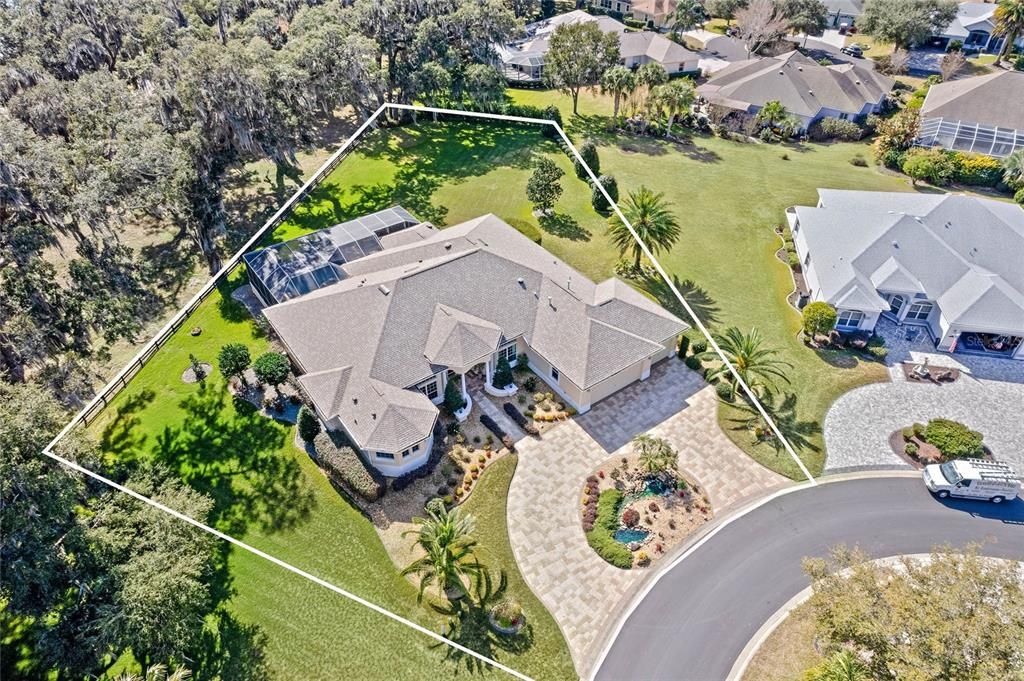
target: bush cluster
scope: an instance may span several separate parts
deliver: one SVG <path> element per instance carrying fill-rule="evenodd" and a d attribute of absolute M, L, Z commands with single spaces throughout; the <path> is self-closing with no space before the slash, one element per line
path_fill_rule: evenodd
<path fill-rule="evenodd" d="M 616 567 L 623 569 L 632 568 L 633 556 L 626 546 L 615 540 L 613 535 L 618 526 L 618 508 L 622 501 L 624 495 L 616 489 L 609 489 L 600 493 L 597 506 L 597 512 L 593 529 L 586 533 L 588 544 L 606 561 Z"/>
<path fill-rule="evenodd" d="M 587 482 L 584 492 L 584 499 L 583 520 L 582 524 L 584 532 L 587 533 L 593 530 L 597 515 L 599 495 L 599 485 L 597 477 L 592 475 L 587 478 Z"/>
<path fill-rule="evenodd" d="M 924 439 L 937 448 L 947 458 L 958 458 L 978 456 L 982 455 L 982 434 L 971 430 L 964 424 L 946 419 L 933 419 L 925 426 Z"/>
<path fill-rule="evenodd" d="M 864 129 L 853 121 L 841 119 L 836 117 L 826 117 L 814 123 L 809 129 L 808 134 L 812 140 L 819 141 L 833 140 L 854 141 L 859 140 L 864 134 Z"/>
<path fill-rule="evenodd" d="M 902 171 L 915 180 L 923 180 L 938 186 L 956 182 L 968 185 L 994 187 L 1002 183 L 1003 171 L 1000 161 L 987 156 L 933 148 L 914 148 L 904 153 L 900 166 Z"/>
<path fill-rule="evenodd" d="M 328 432 L 320 432 L 314 439 L 314 447 L 318 461 L 332 480 L 352 490 L 368 501 L 376 501 L 384 494 L 385 484 L 383 477 L 374 469 L 365 463 L 359 454 L 350 447 L 337 445 Z"/>
<path fill-rule="evenodd" d="M 514 404 L 509 402 L 504 404 L 503 409 L 517 425 L 529 434 L 535 436 L 539 434 L 539 430 L 533 422 L 522 414 Z"/>
<path fill-rule="evenodd" d="M 503 430 L 497 422 L 487 414 L 482 414 L 480 418 L 481 424 L 493 433 L 501 441 L 503 445 L 511 451 L 514 451 L 514 440 L 506 433 Z"/>

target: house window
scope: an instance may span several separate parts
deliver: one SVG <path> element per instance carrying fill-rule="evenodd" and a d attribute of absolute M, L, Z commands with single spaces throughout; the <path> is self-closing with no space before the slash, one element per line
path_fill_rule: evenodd
<path fill-rule="evenodd" d="M 553 366 L 552 366 L 550 370 L 550 374 L 551 378 L 555 380 L 557 382 L 559 379 L 560 375 L 558 369 Z"/>
<path fill-rule="evenodd" d="M 411 447 L 411 453 L 415 453 L 419 451 L 421 447 L 418 443 Z"/>
<path fill-rule="evenodd" d="M 864 312 L 853 310 L 843 310 L 838 313 L 836 327 L 853 328 L 859 328 L 861 322 L 864 318 Z"/>
<path fill-rule="evenodd" d="M 389 460 L 394 460 L 395 458 L 394 453 L 384 452 L 376 452 L 376 458 L 380 459 Z"/>
<path fill-rule="evenodd" d="M 407 457 L 411 451 L 408 449 L 402 451 L 401 456 L 403 459 Z"/>
<path fill-rule="evenodd" d="M 431 380 L 418 386 L 419 390 L 432 401 L 438 398 L 439 391 L 436 379 L 431 379 Z"/>
<path fill-rule="evenodd" d="M 933 308 L 933 304 L 929 302 L 913 303 L 909 308 L 905 319 L 912 320 L 926 320 L 930 315 Z"/>
<path fill-rule="evenodd" d="M 498 350 L 498 359 L 504 358 L 510 363 L 515 362 L 517 357 L 517 346 L 515 342 L 514 342 Z"/>
<path fill-rule="evenodd" d="M 805 255 L 804 262 L 803 261 L 804 267 L 808 267 L 810 263 L 811 257 L 810 251 Z"/>

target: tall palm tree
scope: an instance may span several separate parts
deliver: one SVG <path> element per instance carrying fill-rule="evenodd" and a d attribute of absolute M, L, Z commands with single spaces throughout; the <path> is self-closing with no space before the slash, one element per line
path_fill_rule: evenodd
<path fill-rule="evenodd" d="M 1024 148 L 1020 148 L 1002 160 L 1002 165 L 1004 172 L 1003 178 L 1007 185 L 1015 189 L 1024 189 Z"/>
<path fill-rule="evenodd" d="M 692 29 L 696 26 L 703 23 L 707 17 L 707 13 L 703 5 L 700 0 L 679 0 L 675 10 L 669 17 L 671 31 L 679 33 Z"/>
<path fill-rule="evenodd" d="M 162 664 L 156 664 L 151 667 L 142 675 L 137 674 L 133 672 L 123 672 L 115 678 L 115 681 L 187 681 L 192 678 L 192 674 L 190 670 L 184 667 L 179 667 L 169 674 L 166 667 Z"/>
<path fill-rule="evenodd" d="M 656 475 L 675 467 L 677 455 L 675 451 L 667 441 L 661 438 L 654 437 L 646 433 L 635 436 L 632 441 L 633 451 L 638 455 L 640 468 L 646 473 Z"/>
<path fill-rule="evenodd" d="M 777 100 L 772 100 L 765 103 L 756 115 L 756 119 L 764 124 L 768 127 L 774 127 L 777 121 L 783 120 L 789 115 L 783 104 Z"/>
<path fill-rule="evenodd" d="M 613 118 L 618 119 L 621 98 L 627 96 L 633 92 L 636 87 L 636 80 L 632 71 L 624 66 L 616 65 L 604 72 L 601 81 L 601 89 L 604 94 L 611 94 L 613 98 Z"/>
<path fill-rule="evenodd" d="M 443 593 L 464 593 L 464 579 L 478 583 L 483 567 L 476 558 L 474 551 L 477 542 L 471 537 L 475 524 L 473 515 L 465 515 L 457 508 L 449 510 L 441 506 L 427 509 L 427 518 L 413 518 L 416 528 L 405 532 L 402 536 L 415 535 L 415 542 L 426 554 L 401 571 L 403 575 L 415 574 L 420 577 L 418 597 L 421 601 L 427 587 L 435 583 Z"/>
<path fill-rule="evenodd" d="M 995 25 L 994 34 L 1004 36 L 1004 42 L 1001 48 L 997 61 L 1002 61 L 1013 48 L 1013 44 L 1018 37 L 1024 33 L 1024 0 L 999 0 L 998 5 L 994 11 Z"/>
<path fill-rule="evenodd" d="M 639 66 L 634 75 L 636 85 L 630 98 L 630 107 L 633 114 L 640 106 L 648 103 L 650 91 L 658 85 L 668 82 L 669 78 L 667 71 L 658 62 L 649 62 Z"/>
<path fill-rule="evenodd" d="M 652 253 L 670 249 L 680 237 L 681 230 L 662 193 L 655 193 L 645 186 L 641 186 L 637 191 L 630 193 L 622 208 L 625 216 L 632 225 L 640 239 Z M 641 245 L 617 216 L 613 215 L 609 220 L 609 235 L 622 256 L 632 252 L 634 270 L 639 272 L 643 251 Z"/>
<path fill-rule="evenodd" d="M 664 84 L 656 86 L 651 92 L 655 107 L 661 113 L 667 114 L 666 136 L 670 135 L 675 119 L 679 114 L 689 110 L 695 98 L 695 90 L 690 80 L 675 80 Z"/>
<path fill-rule="evenodd" d="M 759 387 L 770 388 L 774 379 L 780 379 L 788 383 L 789 381 L 785 373 L 785 368 L 792 368 L 792 364 L 776 358 L 777 350 L 765 347 L 764 338 L 756 327 L 746 334 L 735 327 L 730 327 L 721 335 L 715 335 L 715 340 L 744 383 L 757 393 Z M 739 382 L 725 363 L 708 371 L 706 377 L 709 381 L 717 377 L 730 381 L 734 392 L 739 389 Z M 701 358 L 718 359 L 717 354 L 712 351 L 704 352 Z"/>
<path fill-rule="evenodd" d="M 870 681 L 871 677 L 867 668 L 855 654 L 848 650 L 844 650 L 834 654 L 826 660 L 805 673 L 803 681 Z"/>

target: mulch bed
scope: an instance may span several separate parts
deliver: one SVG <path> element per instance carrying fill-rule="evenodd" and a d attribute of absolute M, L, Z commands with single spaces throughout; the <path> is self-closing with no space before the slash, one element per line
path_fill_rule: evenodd
<path fill-rule="evenodd" d="M 193 368 L 190 366 L 181 374 L 181 380 L 187 384 L 193 384 L 198 382 L 198 379 Z M 209 363 L 201 362 L 200 366 L 205 378 L 210 376 L 213 368 Z"/>
<path fill-rule="evenodd" d="M 893 452 L 905 462 L 916 469 L 921 470 L 927 465 L 937 463 L 942 463 L 946 461 L 940 450 L 933 445 L 916 436 L 907 441 L 903 438 L 902 429 L 893 432 L 889 437 L 889 444 Z M 913 442 L 918 448 L 917 455 L 908 455 L 905 451 L 905 447 L 908 442 Z M 983 453 L 980 458 L 990 461 L 995 460 L 988 448 L 983 446 Z"/>
<path fill-rule="evenodd" d="M 930 383 L 934 384 L 953 383 L 960 377 L 960 369 L 949 367 L 928 367 L 928 377 L 916 375 L 913 370 L 919 363 L 911 362 L 902 362 L 901 366 L 904 376 L 908 382 Z"/>

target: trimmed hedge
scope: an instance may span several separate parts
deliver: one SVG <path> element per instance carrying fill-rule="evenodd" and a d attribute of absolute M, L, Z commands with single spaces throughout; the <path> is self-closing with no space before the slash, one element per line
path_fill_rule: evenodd
<path fill-rule="evenodd" d="M 318 462 L 332 480 L 352 490 L 368 501 L 375 501 L 383 495 L 386 487 L 383 477 L 374 469 L 365 463 L 358 453 L 350 447 L 337 445 L 327 431 L 318 434 L 313 442 Z"/>
<path fill-rule="evenodd" d="M 521 413 L 513 403 L 505 403 L 503 409 L 517 425 L 530 435 L 538 435 L 539 431 L 535 424 Z"/>
<path fill-rule="evenodd" d="M 514 451 L 514 442 L 511 437 L 507 434 L 493 418 L 486 414 L 482 414 L 480 417 L 481 424 L 493 433 L 503 445 L 511 451 Z"/>
<path fill-rule="evenodd" d="M 615 540 L 613 535 L 618 527 L 618 510 L 624 495 L 616 489 L 609 489 L 601 492 L 598 501 L 597 516 L 592 530 L 586 533 L 588 544 L 606 561 L 616 567 L 623 569 L 631 569 L 633 561 L 632 554 L 626 546 Z"/>
<path fill-rule="evenodd" d="M 971 430 L 964 424 L 946 419 L 933 419 L 926 425 L 924 435 L 926 441 L 940 450 L 946 458 L 959 458 L 979 456 L 983 453 L 982 443 L 983 437 L 981 433 Z"/>

